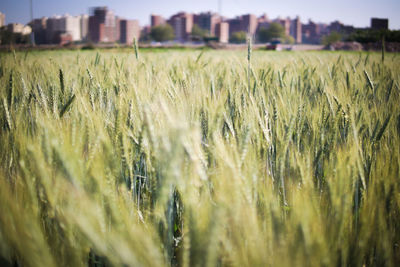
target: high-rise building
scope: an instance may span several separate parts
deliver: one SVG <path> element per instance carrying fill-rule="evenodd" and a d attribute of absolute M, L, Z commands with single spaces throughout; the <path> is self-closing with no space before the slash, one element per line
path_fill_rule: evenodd
<path fill-rule="evenodd" d="M 165 19 L 161 16 L 159 15 L 151 14 L 151 27 L 153 27 L 161 25 L 166 23 Z"/>
<path fill-rule="evenodd" d="M 294 39 L 296 44 L 297 43 L 302 43 L 302 27 L 301 22 L 299 16 L 296 17 L 296 18 L 291 21 L 290 28 L 290 34 Z"/>
<path fill-rule="evenodd" d="M 256 32 L 258 32 L 261 28 L 268 29 L 271 22 L 267 15 L 265 13 L 257 19 L 257 28 Z"/>
<path fill-rule="evenodd" d="M 229 26 L 229 34 L 230 36 L 235 32 L 243 31 L 242 26 L 242 18 L 240 17 L 236 17 L 236 18 L 228 20 Z"/>
<path fill-rule="evenodd" d="M 79 16 L 74 16 L 66 15 L 61 18 L 62 20 L 62 26 L 64 27 L 63 32 L 71 35 L 73 41 L 77 41 L 81 40 L 81 17 Z"/>
<path fill-rule="evenodd" d="M 176 41 L 183 42 L 189 40 L 189 37 L 192 31 L 193 23 L 193 14 L 183 13 L 185 12 L 180 12 L 180 13 L 173 15 L 168 21 L 169 24 L 173 27 Z"/>
<path fill-rule="evenodd" d="M 252 14 L 242 15 L 242 27 L 241 25 L 242 30 L 247 32 L 248 34 L 253 35 L 256 33 L 257 27 L 257 19 L 256 15 Z"/>
<path fill-rule="evenodd" d="M 114 13 L 106 7 L 96 7 L 91 9 L 91 14 L 89 18 L 89 39 L 94 42 L 115 42 L 118 34 L 116 34 L 117 27 L 116 26 L 116 19 Z"/>
<path fill-rule="evenodd" d="M 339 21 L 334 21 L 329 24 L 326 29 L 320 26 L 321 29 L 320 32 L 321 35 L 326 35 L 331 33 L 332 32 L 337 32 L 343 34 L 348 35 L 354 32 L 355 30 L 354 26 L 350 25 L 345 25 Z"/>
<path fill-rule="evenodd" d="M 267 14 L 264 13 L 264 14 L 257 19 L 258 23 L 258 24 L 263 23 L 270 23 L 270 19 L 268 18 Z"/>
<path fill-rule="evenodd" d="M 291 23 L 290 18 L 283 19 L 279 18 L 274 21 L 282 25 L 284 29 L 285 33 L 285 35 L 290 35 L 290 29 Z"/>
<path fill-rule="evenodd" d="M 243 31 L 253 36 L 255 35 L 258 28 L 258 21 L 257 17 L 253 14 L 248 14 L 235 18 L 228 21 L 229 25 L 229 31 L 230 37 L 234 32 Z M 263 20 L 263 23 L 270 24 L 266 22 L 267 20 L 264 22 Z"/>
<path fill-rule="evenodd" d="M 194 23 L 204 30 L 206 30 L 209 35 L 214 36 L 216 35 L 215 30 L 216 24 L 221 22 L 222 18 L 218 14 L 210 12 L 204 12 L 206 13 L 202 13 L 195 15 L 194 16 Z"/>
<path fill-rule="evenodd" d="M 371 28 L 377 30 L 387 30 L 388 28 L 389 23 L 388 19 L 384 18 L 371 18 Z"/>
<path fill-rule="evenodd" d="M 80 26 L 81 40 L 86 41 L 88 39 L 89 27 L 89 16 L 85 14 L 80 16 Z"/>
<path fill-rule="evenodd" d="M 312 21 L 310 19 L 308 24 L 303 24 L 302 27 L 302 39 L 303 43 L 308 43 L 315 44 L 320 43 L 320 30 L 318 24 L 317 24 Z"/>
<path fill-rule="evenodd" d="M 328 25 L 329 32 L 335 31 L 336 32 L 341 32 L 344 25 L 339 21 L 333 21 L 335 22 L 331 22 L 329 26 Z"/>
<path fill-rule="evenodd" d="M 48 19 L 47 20 L 46 27 L 47 43 L 60 43 L 60 37 L 62 34 L 71 36 L 72 41 L 77 41 L 81 40 L 81 20 L 80 16 L 75 16 L 66 15 L 62 16 L 54 16 Z M 71 39 L 68 36 L 67 40 Z"/>
<path fill-rule="evenodd" d="M 219 22 L 221 23 L 217 23 L 215 27 L 215 34 L 218 38 L 218 41 L 221 43 L 228 43 L 229 39 L 229 24 L 226 22 Z"/>
<path fill-rule="evenodd" d="M 0 13 L 0 27 L 6 26 L 5 25 L 5 14 L 1 12 Z"/>
<path fill-rule="evenodd" d="M 47 43 L 47 36 L 46 32 L 47 28 L 47 22 L 48 18 L 46 17 L 41 17 L 43 18 L 35 19 L 28 24 L 31 26 L 31 27 L 34 34 L 35 42 L 37 44 L 43 44 Z"/>
<path fill-rule="evenodd" d="M 119 42 L 120 40 L 121 33 L 120 28 L 120 24 L 121 18 L 117 16 L 115 18 L 115 23 L 114 36 L 114 40 L 115 42 Z"/>
<path fill-rule="evenodd" d="M 55 16 L 48 18 L 46 22 L 46 42 L 49 43 L 57 43 L 58 41 L 59 35 L 63 33 L 63 28 L 61 18 L 60 16 Z"/>
<path fill-rule="evenodd" d="M 137 20 L 131 20 L 121 19 L 120 22 L 120 42 L 124 44 L 131 44 L 133 43 L 133 39 L 136 38 L 136 40 L 139 40 L 140 36 L 140 30 L 139 21 Z"/>

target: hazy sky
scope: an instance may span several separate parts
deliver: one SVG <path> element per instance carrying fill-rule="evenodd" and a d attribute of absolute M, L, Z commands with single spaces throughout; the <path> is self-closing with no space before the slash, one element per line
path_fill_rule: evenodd
<path fill-rule="evenodd" d="M 382 17 L 389 18 L 389 27 L 392 29 L 400 29 L 400 0 L 302 0 L 276 0 L 272 1 L 264 0 L 221 0 L 222 4 L 222 15 L 229 17 L 233 17 L 240 14 L 251 13 L 258 15 L 265 13 L 271 18 L 275 18 L 278 16 L 286 17 L 287 16 L 293 17 L 297 15 L 301 17 L 302 22 L 307 22 L 310 18 L 317 22 L 330 22 L 335 20 L 339 20 L 344 23 L 360 27 L 369 26 L 371 17 Z M 59 15 L 67 13 L 74 15 L 88 13 L 88 8 L 95 6 L 107 6 L 115 11 L 116 15 L 130 19 L 139 19 L 141 25 L 147 25 L 150 21 L 149 17 L 151 13 L 160 14 L 167 17 L 179 11 L 195 12 L 204 11 L 218 11 L 218 0 L 149 0 L 141 1 L 133 0 L 129 1 L 117 0 L 33 0 L 33 7 L 34 18 L 45 16 Z M 6 13 L 6 23 L 18 22 L 25 23 L 29 22 L 29 0 L 0 0 L 0 12 Z"/>

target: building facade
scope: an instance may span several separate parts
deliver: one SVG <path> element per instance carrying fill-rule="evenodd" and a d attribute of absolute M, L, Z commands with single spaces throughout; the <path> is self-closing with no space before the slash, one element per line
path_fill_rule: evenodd
<path fill-rule="evenodd" d="M 87 41 L 88 37 L 89 29 L 89 16 L 85 14 L 80 16 L 80 39 L 83 41 Z"/>
<path fill-rule="evenodd" d="M 58 36 L 63 33 L 63 28 L 61 24 L 61 16 L 54 16 L 49 18 L 48 18 L 46 22 L 46 42 L 49 43 L 57 43 Z"/>
<path fill-rule="evenodd" d="M 231 35 L 235 32 L 238 32 L 243 30 L 242 28 L 242 24 L 241 17 L 236 17 L 236 18 L 228 20 L 229 28 L 229 36 L 233 36 Z"/>
<path fill-rule="evenodd" d="M 174 15 L 168 20 L 168 24 L 170 24 L 174 30 L 175 38 L 176 41 L 181 42 L 189 41 L 193 26 L 193 14 L 185 13 L 186 12 L 181 12 L 179 13 Z"/>
<path fill-rule="evenodd" d="M 7 25 L 7 29 L 9 32 L 16 33 L 22 33 L 24 28 L 24 25 L 20 23 L 11 23 Z"/>
<path fill-rule="evenodd" d="M 281 24 L 283 26 L 285 33 L 286 36 L 290 35 L 290 31 L 291 23 L 290 18 L 283 19 L 279 18 L 275 20 L 275 22 Z"/>
<path fill-rule="evenodd" d="M 256 33 L 258 28 L 258 18 L 253 14 L 248 14 L 228 20 L 229 26 L 229 34 L 230 36 L 235 32 L 243 31 L 252 36 L 255 36 Z M 267 22 L 265 22 L 265 24 L 270 24 Z"/>
<path fill-rule="evenodd" d="M 295 42 L 295 43 L 299 44 L 302 43 L 302 26 L 299 15 L 296 18 L 291 21 L 290 30 L 290 35 L 294 38 Z"/>
<path fill-rule="evenodd" d="M 165 24 L 166 22 L 166 21 L 163 17 L 159 15 L 151 14 L 151 27 L 153 27 Z"/>
<path fill-rule="evenodd" d="M 79 16 L 74 16 L 66 15 L 61 18 L 62 21 L 63 33 L 70 34 L 72 38 L 73 41 L 80 41 L 81 39 L 81 24 L 80 26 L 81 21 L 81 17 Z"/>
<path fill-rule="evenodd" d="M 81 16 L 75 16 L 65 15 L 63 16 L 54 16 L 47 19 L 46 24 L 46 39 L 47 43 L 59 43 L 62 34 L 71 36 L 67 38 L 63 37 L 66 41 L 71 39 L 73 43 L 74 42 L 82 40 L 81 33 Z"/>
<path fill-rule="evenodd" d="M 46 44 L 47 42 L 47 22 L 48 18 L 46 17 L 41 17 L 43 18 L 35 19 L 28 24 L 32 27 L 32 31 L 34 34 L 34 39 L 36 44 Z"/>
<path fill-rule="evenodd" d="M 389 20 L 385 18 L 371 18 L 371 28 L 377 30 L 388 30 L 389 26 Z"/>
<path fill-rule="evenodd" d="M 318 24 L 314 23 L 313 21 L 309 20 L 308 24 L 303 24 L 302 27 L 302 39 L 303 43 L 315 44 L 319 44 L 320 42 L 320 30 Z"/>
<path fill-rule="evenodd" d="M 257 29 L 257 25 L 258 23 L 256 15 L 252 14 L 246 14 L 248 15 L 243 15 L 241 21 L 242 26 L 241 24 L 242 31 L 244 31 L 251 35 L 255 35 Z"/>
<path fill-rule="evenodd" d="M 219 22 L 221 23 L 217 23 L 215 27 L 215 32 L 217 38 L 218 36 L 218 41 L 221 43 L 228 43 L 229 41 L 229 23 L 225 22 Z"/>
<path fill-rule="evenodd" d="M 6 25 L 5 22 L 5 14 L 1 12 L 0 13 L 0 27 L 2 27 Z"/>
<path fill-rule="evenodd" d="M 114 42 L 118 39 L 115 38 L 118 37 L 116 23 L 116 19 L 114 13 L 106 7 L 96 7 L 91 9 L 91 14 L 89 18 L 89 39 L 93 42 L 106 42 L 104 43 L 110 42 Z"/>
<path fill-rule="evenodd" d="M 136 40 L 139 40 L 140 36 L 140 30 L 139 21 L 137 20 L 131 20 L 121 19 L 120 22 L 120 42 L 124 44 L 129 44 L 129 45 L 133 43 L 133 39 L 136 38 Z"/>
<path fill-rule="evenodd" d="M 221 17 L 218 14 L 210 12 L 204 12 L 206 13 L 202 13 L 194 15 L 194 24 L 198 25 L 201 29 L 205 30 L 210 36 L 216 36 L 216 31 L 215 33 L 216 25 L 222 21 Z"/>

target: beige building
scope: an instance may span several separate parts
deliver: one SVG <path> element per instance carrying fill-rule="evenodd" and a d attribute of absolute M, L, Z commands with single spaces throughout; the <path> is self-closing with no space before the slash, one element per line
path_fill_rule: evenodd
<path fill-rule="evenodd" d="M 301 23 L 300 18 L 298 15 L 294 20 L 291 21 L 290 32 L 290 34 L 294 39 L 296 43 L 302 43 L 302 27 Z"/>
<path fill-rule="evenodd" d="M 218 38 L 218 41 L 221 43 L 228 43 L 229 41 L 229 23 L 227 22 L 219 22 L 221 23 L 217 23 L 215 27 L 215 33 Z"/>
<path fill-rule="evenodd" d="M 89 16 L 87 15 L 81 15 L 80 18 L 80 39 L 84 41 L 88 39 L 89 21 Z"/>
<path fill-rule="evenodd" d="M 22 33 L 24 35 L 28 35 L 32 33 L 32 29 L 29 25 L 25 25 L 23 28 Z"/>
<path fill-rule="evenodd" d="M 63 16 L 53 16 L 47 20 L 47 40 L 51 43 L 58 39 L 61 34 L 67 34 L 71 35 L 73 41 L 77 41 L 81 40 L 81 16 L 75 16 L 65 15 Z"/>
<path fill-rule="evenodd" d="M 63 17 L 62 18 L 62 23 L 63 31 L 66 33 L 71 35 L 73 41 L 77 41 L 81 40 L 81 17 L 79 16 L 73 16 L 67 15 Z"/>
<path fill-rule="evenodd" d="M 19 23 L 11 23 L 7 25 L 7 30 L 13 33 L 22 33 L 24 26 L 23 24 Z"/>
<path fill-rule="evenodd" d="M 27 25 L 24 25 L 20 23 L 12 23 L 8 25 L 7 26 L 7 30 L 13 33 L 21 33 L 23 35 L 27 35 L 31 33 L 32 31 L 31 27 Z"/>
<path fill-rule="evenodd" d="M 6 26 L 5 25 L 5 14 L 1 12 L 0 13 L 0 27 Z"/>

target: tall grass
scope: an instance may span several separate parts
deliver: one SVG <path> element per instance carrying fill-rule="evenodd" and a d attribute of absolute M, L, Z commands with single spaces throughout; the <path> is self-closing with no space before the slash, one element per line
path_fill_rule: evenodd
<path fill-rule="evenodd" d="M 4 54 L 0 57 L 1 104 L 0 108 L 0 262 L 25 266 L 334 266 L 397 266 L 400 262 L 400 90 L 400 61 L 387 55 L 384 65 L 379 54 L 314 52 L 304 53 L 280 53 L 252 51 L 247 52 L 211 51 L 174 51 L 155 53 L 146 52 L 130 51 L 33 52 L 21 62 L 22 53 Z"/>

